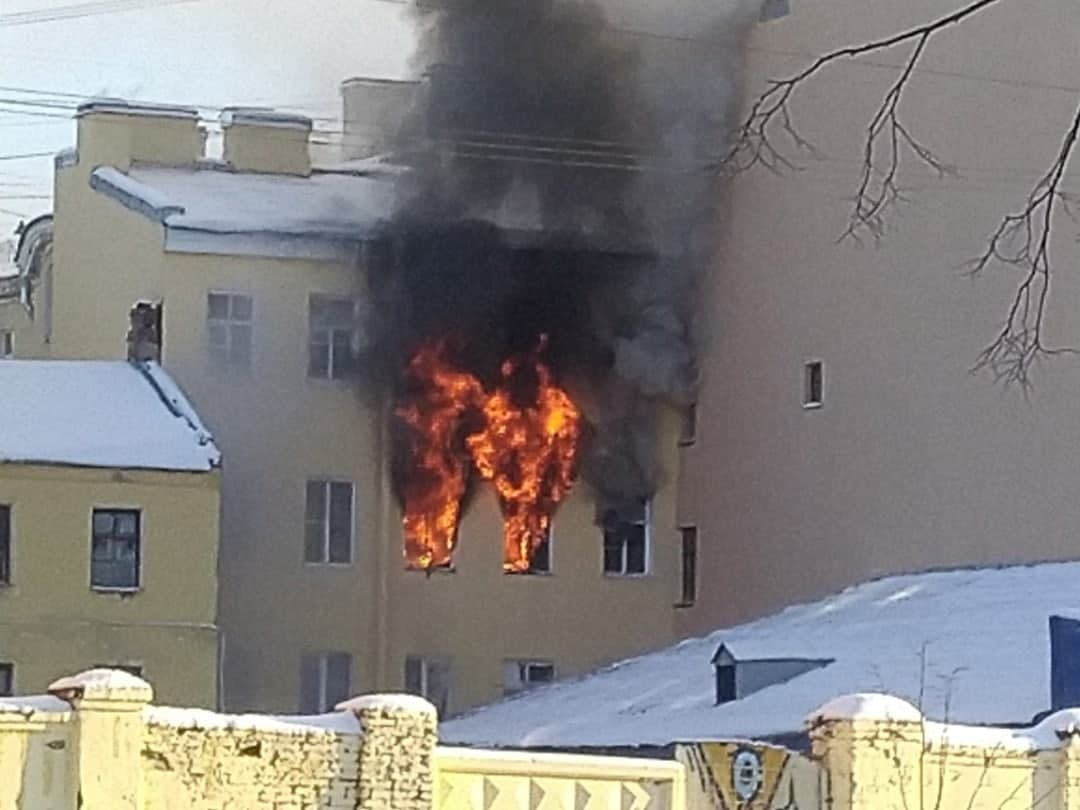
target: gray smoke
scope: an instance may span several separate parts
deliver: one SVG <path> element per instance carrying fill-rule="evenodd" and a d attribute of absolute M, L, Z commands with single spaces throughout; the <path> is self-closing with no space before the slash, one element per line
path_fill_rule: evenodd
<path fill-rule="evenodd" d="M 396 140 L 399 155 L 412 169 L 400 177 L 394 258 L 377 278 L 374 291 L 382 319 L 373 328 L 373 352 L 394 373 L 422 340 L 452 333 L 460 349 L 455 361 L 488 378 L 509 353 L 529 349 L 541 332 L 551 337 L 546 359 L 586 414 L 591 429 L 581 475 L 597 492 L 601 506 L 619 506 L 651 496 L 661 477 L 656 451 L 657 401 L 689 402 L 697 379 L 694 331 L 696 279 L 711 257 L 716 226 L 711 213 L 720 188 L 705 168 L 722 151 L 737 114 L 743 41 L 761 0 L 692 0 L 658 3 L 641 0 L 440 0 L 415 11 L 420 37 L 416 66 L 428 75 L 415 108 Z"/>

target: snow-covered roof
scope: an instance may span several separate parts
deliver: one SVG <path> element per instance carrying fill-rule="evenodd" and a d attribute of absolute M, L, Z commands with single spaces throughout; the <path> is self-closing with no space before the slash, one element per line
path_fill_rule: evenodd
<path fill-rule="evenodd" d="M 1050 707 L 1050 666 L 1048 619 L 1052 614 L 1076 615 L 1080 608 L 1080 562 L 983 569 L 973 569 L 895 576 L 855 586 L 817 602 L 795 606 L 773 615 L 608 667 L 592 675 L 543 687 L 477 710 L 443 724 L 440 738 L 447 743 L 526 747 L 626 746 L 738 737 L 768 737 L 802 731 L 804 718 L 838 695 L 883 691 L 922 706 L 928 717 L 972 724 L 1023 724 Z M 721 644 L 757 659 L 811 657 L 835 662 L 728 703 L 715 706 L 715 676 L 710 660 Z"/>
<path fill-rule="evenodd" d="M 3 393 L 3 414 L 0 420 L 0 463 L 36 463 L 87 467 L 181 471 L 206 471 L 220 465 L 220 452 L 185 396 L 171 378 L 157 365 L 98 361 L 40 361 L 0 360 L 0 389 Z"/>

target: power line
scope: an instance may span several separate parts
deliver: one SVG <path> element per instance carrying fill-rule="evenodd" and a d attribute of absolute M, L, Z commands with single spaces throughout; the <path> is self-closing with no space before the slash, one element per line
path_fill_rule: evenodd
<path fill-rule="evenodd" d="M 83 2 L 43 9 L 0 14 L 0 27 L 11 27 L 75 19 L 171 6 L 202 1 L 203 0 L 95 0 L 91 2 Z"/>
<path fill-rule="evenodd" d="M 10 161 L 30 159 L 46 157 L 53 157 L 56 153 L 56 151 L 43 151 L 41 152 L 37 152 L 6 155 L 0 155 L 0 161 Z"/>

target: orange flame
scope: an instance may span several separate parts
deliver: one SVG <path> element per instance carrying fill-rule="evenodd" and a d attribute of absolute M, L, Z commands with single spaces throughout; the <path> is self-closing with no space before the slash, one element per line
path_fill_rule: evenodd
<path fill-rule="evenodd" d="M 504 520 L 504 571 L 528 572 L 533 554 L 546 539 L 554 512 L 572 487 L 581 432 L 581 414 L 565 391 L 552 382 L 551 372 L 538 358 L 545 345 L 543 338 L 537 352 L 509 359 L 502 364 L 500 384 L 488 393 L 474 376 L 448 366 L 440 343 L 423 346 L 409 364 L 409 374 L 423 383 L 421 394 L 395 412 L 413 430 L 413 472 L 403 497 L 406 559 L 412 568 L 449 565 L 468 472 L 466 457 L 453 443 L 460 440 L 462 417 L 471 409 L 478 409 L 483 422 L 464 439 L 464 447 L 480 475 L 494 485 Z M 525 402 L 514 396 L 511 385 L 520 374 L 530 374 L 536 381 Z"/>

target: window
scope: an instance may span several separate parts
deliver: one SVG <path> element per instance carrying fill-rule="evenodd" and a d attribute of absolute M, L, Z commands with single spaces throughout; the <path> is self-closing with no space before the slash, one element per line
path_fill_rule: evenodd
<path fill-rule="evenodd" d="M 804 369 L 804 381 L 803 404 L 805 408 L 813 408 L 820 407 L 823 403 L 823 363 L 819 361 L 806 362 Z"/>
<path fill-rule="evenodd" d="M 554 663 L 549 661 L 527 660 L 513 660 L 504 662 L 504 692 L 508 695 L 538 686 L 551 683 L 555 680 L 556 672 Z"/>
<path fill-rule="evenodd" d="M 352 483 L 323 480 L 313 480 L 306 483 L 305 546 L 304 559 L 307 564 L 349 564 L 352 558 L 353 512 L 353 487 Z"/>
<path fill-rule="evenodd" d="M 537 546 L 533 552 L 529 561 L 529 567 L 525 572 L 507 570 L 507 573 L 516 574 L 549 574 L 552 570 L 552 547 L 553 527 L 549 526 L 548 532 L 541 544 Z M 514 558 L 516 561 L 516 554 Z"/>
<path fill-rule="evenodd" d="M 92 519 L 91 577 L 91 587 L 104 590 L 137 590 L 140 584 L 140 512 L 135 510 L 94 509 Z"/>
<path fill-rule="evenodd" d="M 249 368 L 251 363 L 252 347 L 253 300 L 250 295 L 215 292 L 210 292 L 208 296 L 207 315 L 208 348 L 211 359 L 220 365 L 239 368 Z"/>
<path fill-rule="evenodd" d="M 697 407 L 696 403 L 692 403 L 684 409 L 680 437 L 680 444 L 684 446 L 692 445 L 696 441 L 697 425 Z"/>
<path fill-rule="evenodd" d="M 759 20 L 762 22 L 778 19 L 787 16 L 790 12 L 790 0 L 765 0 L 761 8 Z"/>
<path fill-rule="evenodd" d="M 14 355 L 14 337 L 12 331 L 0 331 L 0 359 L 11 359 Z"/>
<path fill-rule="evenodd" d="M 355 306 L 351 299 L 311 296 L 309 303 L 309 377 L 338 380 L 350 377 L 355 367 L 353 344 L 355 330 Z"/>
<path fill-rule="evenodd" d="M 6 662 L 0 664 L 0 697 L 11 697 L 14 693 L 14 664 Z"/>
<path fill-rule="evenodd" d="M 436 707 L 440 718 L 446 718 L 449 700 L 449 663 L 446 659 L 410 656 L 406 658 L 404 675 L 406 692 L 424 697 Z"/>
<path fill-rule="evenodd" d="M 603 570 L 605 574 L 625 576 L 647 574 L 649 569 L 650 517 L 651 508 L 649 502 L 642 502 L 629 516 L 610 510 L 604 521 L 603 544 Z"/>
<path fill-rule="evenodd" d="M 0 505 L 0 585 L 10 584 L 11 578 L 12 539 L 11 534 L 11 507 L 6 505 Z"/>
<path fill-rule="evenodd" d="M 301 660 L 301 679 L 300 712 L 304 714 L 320 714 L 332 711 L 335 706 L 350 698 L 352 658 L 350 654 L 342 652 L 333 652 L 303 656 Z"/>
<path fill-rule="evenodd" d="M 721 705 L 736 700 L 736 667 L 732 664 L 717 665 L 715 669 L 716 687 L 716 704 Z"/>
<path fill-rule="evenodd" d="M 685 605 L 692 605 L 696 601 L 697 585 L 697 548 L 698 532 L 696 526 L 685 526 L 680 529 L 681 537 L 681 597 L 680 604 Z"/>

